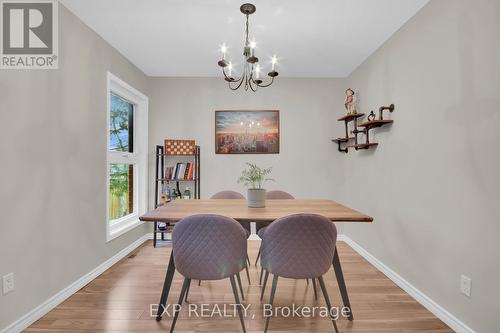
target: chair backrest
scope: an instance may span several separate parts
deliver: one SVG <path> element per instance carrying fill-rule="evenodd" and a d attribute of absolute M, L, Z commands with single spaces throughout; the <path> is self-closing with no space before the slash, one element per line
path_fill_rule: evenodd
<path fill-rule="evenodd" d="M 292 195 L 284 191 L 276 190 L 272 191 L 270 191 L 266 193 L 266 199 L 272 200 L 287 199 L 295 199 Z"/>
<path fill-rule="evenodd" d="M 261 255 L 261 263 L 263 268 L 267 271 L 280 277 L 300 279 L 305 278 L 314 278 L 319 277 L 326 273 L 332 265 L 337 237 L 337 231 L 334 223 L 324 216 L 315 214 L 296 214 L 279 218 L 268 226 L 263 236 Z"/>
<path fill-rule="evenodd" d="M 215 194 L 210 198 L 212 199 L 246 199 L 243 195 L 239 193 L 234 191 L 227 190 L 225 191 L 221 191 Z M 244 229 L 248 231 L 248 235 L 249 237 L 251 231 L 250 226 L 250 222 L 244 221 L 240 222 Z"/>
<path fill-rule="evenodd" d="M 237 192 L 233 191 L 220 191 L 212 196 L 211 199 L 245 199 L 245 197 L 241 194 Z"/>
<path fill-rule="evenodd" d="M 187 217 L 176 223 L 172 235 L 174 262 L 177 270 L 185 277 L 200 280 L 217 280 L 232 276 L 242 270 L 246 266 L 247 244 L 247 239 L 245 231 L 241 225 L 235 220 L 231 218 L 223 216 L 211 214 L 200 214 Z"/>

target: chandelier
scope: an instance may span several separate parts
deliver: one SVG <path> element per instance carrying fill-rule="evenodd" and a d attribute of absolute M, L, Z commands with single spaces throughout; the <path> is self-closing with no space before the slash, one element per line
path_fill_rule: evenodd
<path fill-rule="evenodd" d="M 243 72 L 239 78 L 233 77 L 233 64 L 229 61 L 226 60 L 227 47 L 224 43 L 221 48 L 222 57 L 218 64 L 222 69 L 225 81 L 227 81 L 230 89 L 232 90 L 236 90 L 243 86 L 245 90 L 251 89 L 253 92 L 257 91 L 258 87 L 267 87 L 273 84 L 274 80 L 278 75 L 276 68 L 277 56 L 273 56 L 271 60 L 271 70 L 268 74 L 270 80 L 265 83 L 261 78 L 261 68 L 259 64 L 259 60 L 255 55 L 255 50 L 256 44 L 254 40 L 252 41 L 249 40 L 249 15 L 255 13 L 256 9 L 255 5 L 248 3 L 245 4 L 241 5 L 240 10 L 246 17 L 246 27 L 245 44 L 243 50 L 244 61 Z"/>

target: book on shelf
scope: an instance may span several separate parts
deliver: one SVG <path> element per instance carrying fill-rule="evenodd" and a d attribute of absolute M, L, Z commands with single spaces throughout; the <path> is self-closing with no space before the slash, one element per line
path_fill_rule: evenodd
<path fill-rule="evenodd" d="M 179 163 L 179 167 L 176 179 L 183 179 L 184 165 L 183 163 Z"/>
<path fill-rule="evenodd" d="M 173 173 L 171 179 L 176 179 L 177 177 L 179 165 L 179 163 L 177 163 L 174 168 Z"/>
<path fill-rule="evenodd" d="M 184 174 L 184 179 L 192 179 L 189 176 L 189 172 L 191 167 L 191 163 L 190 162 L 186 164 L 186 166 Z"/>
<path fill-rule="evenodd" d="M 172 179 L 173 177 L 174 167 L 172 166 L 168 167 L 166 167 L 165 170 L 165 179 Z"/>
<path fill-rule="evenodd" d="M 194 164 L 193 162 L 189 162 L 185 163 L 178 162 L 173 166 L 169 166 L 165 167 L 165 179 L 170 180 L 194 180 Z"/>
<path fill-rule="evenodd" d="M 193 163 L 189 163 L 189 166 L 187 174 L 187 179 L 193 179 Z"/>

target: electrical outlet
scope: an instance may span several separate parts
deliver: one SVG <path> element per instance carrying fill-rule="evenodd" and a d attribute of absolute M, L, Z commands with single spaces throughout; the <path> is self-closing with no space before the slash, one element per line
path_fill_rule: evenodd
<path fill-rule="evenodd" d="M 9 273 L 9 274 L 3 276 L 3 295 L 5 295 L 9 293 L 14 291 L 14 275 L 13 273 Z"/>
<path fill-rule="evenodd" d="M 461 275 L 460 286 L 460 292 L 465 295 L 469 297 L 471 296 L 471 278 L 468 277 L 464 275 Z"/>

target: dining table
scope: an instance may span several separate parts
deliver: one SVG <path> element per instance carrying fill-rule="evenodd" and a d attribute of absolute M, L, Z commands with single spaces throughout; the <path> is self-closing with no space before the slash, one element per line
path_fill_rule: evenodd
<path fill-rule="evenodd" d="M 310 213 L 323 215 L 333 222 L 351 223 L 371 223 L 374 218 L 332 200 L 320 199 L 301 199 L 267 200 L 264 208 L 249 208 L 246 200 L 232 199 L 196 199 L 194 200 L 175 200 L 150 211 L 139 217 L 140 221 L 153 222 L 162 222 L 174 224 L 186 217 L 198 214 L 216 214 L 230 217 L 240 222 L 270 223 L 277 219 L 291 214 Z M 334 258 L 332 263 L 344 306 L 348 309 L 348 319 L 352 321 L 354 319 L 337 249 L 335 248 Z M 174 255 L 171 253 L 160 299 L 156 320 L 161 320 L 163 310 L 166 305 L 175 270 Z"/>

